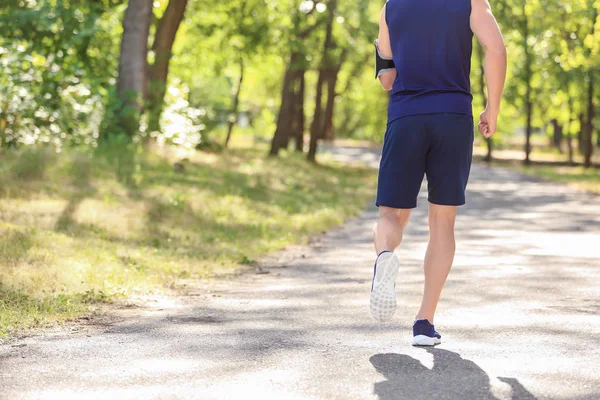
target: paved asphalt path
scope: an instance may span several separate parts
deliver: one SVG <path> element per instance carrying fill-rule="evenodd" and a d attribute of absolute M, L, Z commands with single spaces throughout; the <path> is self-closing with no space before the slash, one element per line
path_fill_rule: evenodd
<path fill-rule="evenodd" d="M 427 204 L 423 196 L 407 231 L 404 245 L 398 253 L 403 263 L 397 283 L 399 309 L 393 322 L 381 325 L 370 319 L 367 303 L 374 256 L 369 237 L 377 211 L 373 208 L 313 242 L 309 248 L 295 248 L 268 258 L 261 271 L 202 283 L 187 297 L 164 299 L 136 309 L 116 311 L 117 320 L 69 332 L 60 331 L 23 339 L 0 347 L 0 399 L 424 399 L 600 399 L 600 198 L 503 170 L 475 166 L 469 190 L 469 205 L 461 210 L 457 230 L 457 258 L 435 321 L 444 343 L 432 350 L 411 348 L 411 324 L 418 307 L 422 284 L 422 260 L 428 236 L 426 222 Z M 336 149 L 337 157 L 376 163 L 378 152 L 353 149 Z"/>

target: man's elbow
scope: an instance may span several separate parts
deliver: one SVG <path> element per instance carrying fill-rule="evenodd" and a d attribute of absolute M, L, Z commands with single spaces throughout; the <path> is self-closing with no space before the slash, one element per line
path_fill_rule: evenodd
<path fill-rule="evenodd" d="M 379 75 L 379 80 L 384 90 L 388 91 L 392 91 L 394 81 L 396 76 L 395 72 L 387 72 L 389 73 L 385 73 L 380 76 Z"/>
<path fill-rule="evenodd" d="M 392 90 L 393 84 L 393 82 L 386 79 L 381 79 L 380 77 L 380 81 L 382 86 L 384 90 L 388 91 L 388 92 Z"/>
<path fill-rule="evenodd" d="M 502 44 L 497 44 L 490 46 L 486 46 L 485 49 L 486 53 L 501 57 L 507 57 L 507 51 L 506 47 L 504 43 L 500 43 Z"/>

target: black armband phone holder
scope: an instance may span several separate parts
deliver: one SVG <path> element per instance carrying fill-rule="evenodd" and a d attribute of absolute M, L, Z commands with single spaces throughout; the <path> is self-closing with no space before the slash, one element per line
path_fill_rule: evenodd
<path fill-rule="evenodd" d="M 383 56 L 380 51 L 378 46 L 378 42 L 379 41 L 375 40 L 375 50 L 376 64 L 375 62 L 376 70 L 376 74 L 375 79 L 386 73 L 391 71 L 395 69 L 395 64 L 393 59 Z"/>

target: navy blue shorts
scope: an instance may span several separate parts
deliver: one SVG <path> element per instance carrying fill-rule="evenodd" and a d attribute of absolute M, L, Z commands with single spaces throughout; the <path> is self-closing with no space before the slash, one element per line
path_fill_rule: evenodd
<path fill-rule="evenodd" d="M 451 206 L 460 206 L 466 204 L 465 193 L 471 169 L 474 137 L 474 129 L 473 116 L 447 113 L 443 114 L 418 115 L 399 118 L 389 123 L 385 134 L 382 158 L 380 166 L 377 199 L 377 206 L 405 209 L 416 208 L 418 196 L 424 176 L 427 175 L 428 187 L 428 199 L 430 203 Z"/>

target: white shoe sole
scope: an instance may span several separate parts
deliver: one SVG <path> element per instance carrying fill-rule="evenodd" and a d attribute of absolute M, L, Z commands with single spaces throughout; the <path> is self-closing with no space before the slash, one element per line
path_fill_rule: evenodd
<path fill-rule="evenodd" d="M 400 264 L 396 255 L 391 252 L 389 257 L 386 253 L 380 257 L 377 267 L 377 274 L 384 273 L 382 278 L 374 282 L 374 286 L 370 298 L 370 308 L 371 314 L 376 321 L 381 322 L 387 322 L 394 316 L 397 304 L 396 300 L 395 285 L 396 278 L 398 273 Z"/>
<path fill-rule="evenodd" d="M 424 335 L 418 335 L 413 338 L 413 346 L 434 346 L 440 344 L 441 344 L 441 339 L 436 338 L 432 338 Z"/>

